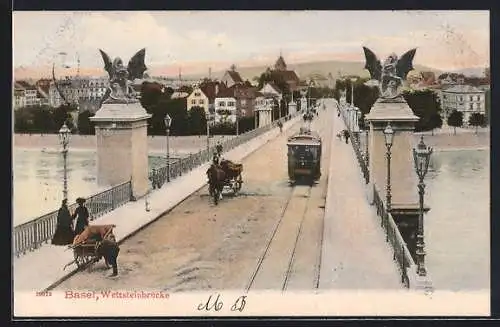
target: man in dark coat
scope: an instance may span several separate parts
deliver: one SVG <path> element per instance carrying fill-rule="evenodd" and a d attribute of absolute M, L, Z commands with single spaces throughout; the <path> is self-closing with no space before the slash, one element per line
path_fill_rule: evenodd
<path fill-rule="evenodd" d="M 343 133 L 344 133 L 345 143 L 348 144 L 349 136 L 350 136 L 348 130 L 344 130 Z"/>
<path fill-rule="evenodd" d="M 82 233 L 89 224 L 89 214 L 88 210 L 84 205 L 85 201 L 86 200 L 82 198 L 78 198 L 76 201 L 79 205 L 76 209 L 72 216 L 72 220 L 76 218 L 75 231 L 75 235 Z"/>
<path fill-rule="evenodd" d="M 117 262 L 117 257 L 119 253 L 120 249 L 118 245 L 115 241 L 108 239 L 104 239 L 100 244 L 97 249 L 97 253 L 99 257 L 104 257 L 106 264 L 111 265 L 113 271 L 110 277 L 114 277 L 118 275 Z"/>
<path fill-rule="evenodd" d="M 72 227 L 72 220 L 70 212 L 67 205 L 67 199 L 64 199 L 62 202 L 61 208 L 59 209 L 57 217 L 57 223 L 56 230 L 52 239 L 52 245 L 67 245 L 72 243 L 74 238 L 74 233 Z"/>
<path fill-rule="evenodd" d="M 222 153 L 223 149 L 223 148 L 220 142 L 218 142 L 216 146 L 216 151 L 219 156 L 220 157 Z"/>

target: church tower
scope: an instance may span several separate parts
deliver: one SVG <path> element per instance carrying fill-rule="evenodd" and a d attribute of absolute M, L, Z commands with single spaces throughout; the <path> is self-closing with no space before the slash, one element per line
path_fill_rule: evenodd
<path fill-rule="evenodd" d="M 287 69 L 287 67 L 283 57 L 280 51 L 280 55 L 275 64 L 274 67 L 276 71 L 286 71 Z"/>

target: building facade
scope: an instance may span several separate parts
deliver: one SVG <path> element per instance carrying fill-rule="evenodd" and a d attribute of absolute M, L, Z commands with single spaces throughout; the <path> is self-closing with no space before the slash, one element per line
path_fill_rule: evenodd
<path fill-rule="evenodd" d="M 196 86 L 189 96 L 187 98 L 187 110 L 189 111 L 194 107 L 200 107 L 204 109 L 206 114 L 208 113 L 209 109 L 209 99 L 208 97 L 199 86 Z"/>
<path fill-rule="evenodd" d="M 225 123 L 227 122 L 232 123 L 236 123 L 237 117 L 237 110 L 235 93 L 233 88 L 219 88 L 218 92 L 215 98 L 215 103 L 214 110 L 215 108 L 214 121 L 216 123 Z"/>
<path fill-rule="evenodd" d="M 476 112 L 485 115 L 485 91 L 469 85 L 457 85 L 441 90 L 441 103 L 443 118 L 445 122 L 450 113 L 454 110 L 456 110 L 463 113 L 464 122 L 467 126 L 470 115 Z"/>

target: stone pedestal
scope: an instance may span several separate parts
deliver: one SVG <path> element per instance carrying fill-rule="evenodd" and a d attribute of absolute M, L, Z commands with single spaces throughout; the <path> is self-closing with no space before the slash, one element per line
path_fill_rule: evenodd
<path fill-rule="evenodd" d="M 263 127 L 271 124 L 272 122 L 272 105 L 269 103 L 265 104 L 267 105 L 261 107 L 257 109 L 256 110 L 258 114 L 258 128 Z"/>
<path fill-rule="evenodd" d="M 393 144 L 391 150 L 391 204 L 393 217 L 414 259 L 416 247 L 416 237 L 418 225 L 419 203 L 417 187 L 418 179 L 414 168 L 413 149 L 412 141 L 415 122 L 419 119 L 403 99 L 399 98 L 395 100 L 386 100 L 380 99 L 375 103 L 370 112 L 365 118 L 370 124 L 369 155 L 370 189 L 375 184 L 383 201 L 386 202 L 387 164 L 385 138 L 383 131 L 389 122 L 394 132 Z M 426 206 L 425 213 L 430 209 Z"/>
<path fill-rule="evenodd" d="M 97 179 L 99 186 L 113 186 L 128 181 L 132 181 L 132 194 L 134 199 L 139 198 L 146 194 L 149 188 L 148 171 L 148 151 L 147 128 L 147 119 L 151 117 L 142 107 L 138 100 L 131 103 L 104 103 L 100 109 L 96 112 L 95 116 L 90 118 L 96 124 L 97 152 Z"/>
<path fill-rule="evenodd" d="M 412 150 L 414 125 L 419 118 L 413 114 L 411 109 L 403 98 L 393 100 L 378 99 L 365 119 L 370 123 L 369 155 L 370 186 L 376 185 L 380 195 L 385 202 L 386 196 L 387 166 L 385 138 L 383 132 L 389 121 L 394 131 L 393 144 L 391 150 L 391 184 L 392 206 L 402 208 L 414 208 L 418 203 L 417 185 L 418 181 L 414 167 Z"/>
<path fill-rule="evenodd" d="M 296 114 L 297 110 L 297 103 L 293 101 L 291 101 L 288 105 L 288 111 L 289 115 L 293 116 L 294 115 Z"/>
<path fill-rule="evenodd" d="M 305 110 L 306 112 L 308 108 L 307 103 L 307 99 L 303 96 L 300 101 L 301 101 L 301 111 L 305 112 Z"/>

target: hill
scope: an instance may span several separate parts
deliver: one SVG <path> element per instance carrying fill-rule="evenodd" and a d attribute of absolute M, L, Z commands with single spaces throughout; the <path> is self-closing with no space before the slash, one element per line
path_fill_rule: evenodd
<path fill-rule="evenodd" d="M 330 72 L 335 79 L 336 79 L 341 75 L 354 75 L 364 77 L 369 77 L 369 72 L 364 68 L 365 62 L 355 62 L 333 61 L 326 61 L 310 62 L 294 64 L 289 64 L 287 69 L 294 69 L 300 78 L 304 80 L 311 76 L 326 77 Z M 244 80 L 252 81 L 253 78 L 258 76 L 266 70 L 267 66 L 255 66 L 253 67 L 237 67 L 237 70 Z M 423 71 L 432 71 L 438 74 L 442 73 L 439 70 L 420 65 L 415 65 L 415 73 Z M 187 75 L 186 77 L 196 79 L 206 77 L 206 74 Z M 212 72 L 212 76 L 219 79 L 223 76 L 224 71 Z"/>

